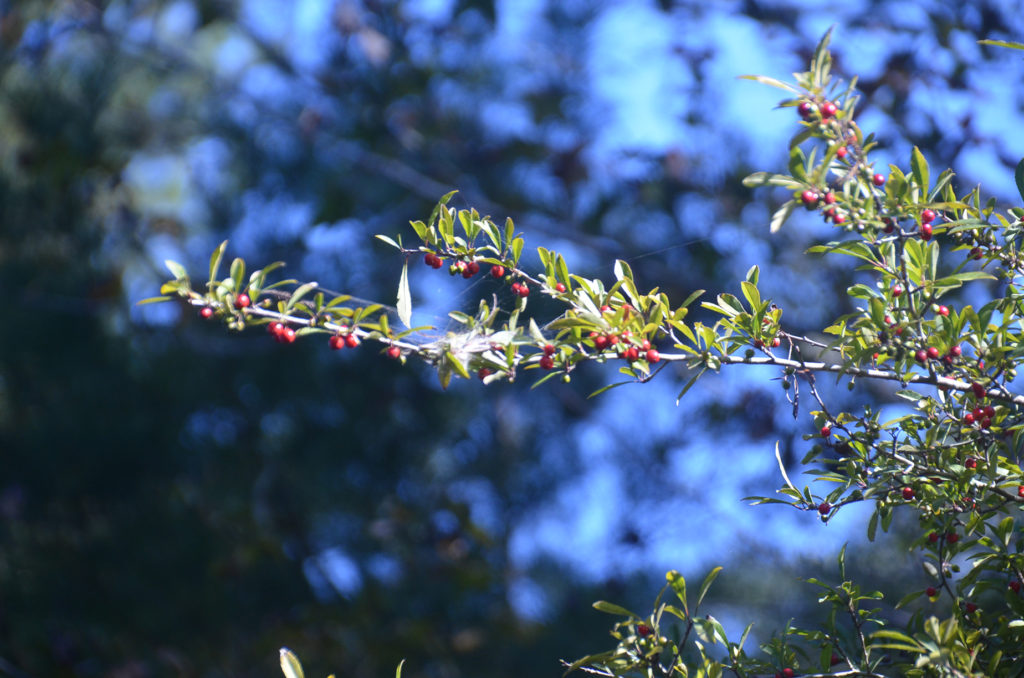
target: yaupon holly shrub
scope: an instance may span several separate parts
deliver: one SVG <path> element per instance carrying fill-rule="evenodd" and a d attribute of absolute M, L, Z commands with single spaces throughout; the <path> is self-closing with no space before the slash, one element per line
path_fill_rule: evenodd
<path fill-rule="evenodd" d="M 777 497 L 757 497 L 756 503 L 784 503 L 824 521 L 854 502 L 871 502 L 868 539 L 888 530 L 897 512 L 916 514 L 921 532 L 910 548 L 924 566 L 919 587 L 895 602 L 846 579 L 843 552 L 838 553 L 840 582 L 810 580 L 831 612 L 821 629 L 780 629 L 753 654 L 743 646 L 751 627 L 736 641 L 699 606 L 721 568 L 715 568 L 693 596 L 681 574 L 672 571 L 650 614 L 638 614 L 604 601 L 594 607 L 621 618 L 612 627 L 613 648 L 578 660 L 567 667 L 605 676 L 733 675 L 956 676 L 1024 675 L 1024 527 L 1018 522 L 1024 502 L 1022 395 L 1014 390 L 1023 355 L 1024 293 L 1017 287 L 1024 270 L 1024 209 L 1016 207 L 1001 215 L 977 187 L 958 194 L 950 170 L 934 175 L 916 147 L 908 169 L 876 167 L 870 156 L 876 142 L 855 123 L 855 91 L 831 80 L 827 34 L 814 53 L 810 68 L 789 84 L 758 76 L 747 76 L 788 92 L 782 106 L 796 108 L 788 174 L 756 173 L 744 180 L 748 187 L 780 187 L 792 195 L 771 217 L 770 231 L 779 230 L 798 206 L 814 212 L 836 229 L 836 239 L 810 248 L 809 255 L 847 257 L 871 278 L 847 289 L 857 308 L 824 328 L 828 343 L 786 331 L 781 308 L 761 296 L 757 266 L 740 283 L 740 296 L 723 292 L 701 306 L 719 316 L 716 323 L 688 322 L 689 309 L 703 290 L 678 303 L 657 290 L 640 291 L 626 262 L 615 261 L 613 284 L 572 274 L 561 254 L 539 247 L 540 271 L 530 272 L 520 265 L 525 241 L 509 219 L 502 226 L 475 211 L 449 208 L 446 194 L 427 221 L 413 221 L 414 243 L 379 235 L 404 257 L 395 310 L 404 330 L 393 327 L 389 306 L 353 304 L 353 299 L 290 280 L 268 282 L 279 262 L 246 275 L 246 264 L 235 258 L 227 278 L 218 277 L 227 242 L 212 253 L 207 284 L 196 289 L 182 265 L 167 262 L 175 278 L 163 285 L 161 301 L 177 296 L 236 330 L 262 324 L 281 343 L 320 337 L 334 350 L 375 342 L 393 359 L 417 358 L 435 367 L 444 386 L 455 376 L 491 383 L 529 376 L 566 379 L 592 362 L 614 362 L 628 379 L 602 388 L 652 379 L 677 362 L 693 373 L 678 394 L 680 398 L 705 372 L 746 365 L 776 366 L 794 405 L 809 403 L 811 448 L 803 460 L 818 489 L 794 486 L 780 463 L 784 484 Z M 483 269 L 510 291 L 481 302 L 475 315 L 451 311 L 461 328 L 437 339 L 412 326 L 408 262 L 471 278 Z M 852 413 L 828 406 L 816 383 L 820 374 L 846 378 L 851 387 L 868 379 L 894 382 L 910 413 L 884 422 L 876 406 Z M 950 291 L 985 279 L 997 282 L 985 288 L 991 299 L 979 307 L 939 304 Z M 538 319 L 527 313 L 531 296 L 540 294 L 562 305 L 558 316 Z M 1024 199 L 1024 160 L 1014 176 Z"/>

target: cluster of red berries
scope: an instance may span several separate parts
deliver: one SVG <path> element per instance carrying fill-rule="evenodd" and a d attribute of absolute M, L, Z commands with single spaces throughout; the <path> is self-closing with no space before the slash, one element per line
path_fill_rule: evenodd
<path fill-rule="evenodd" d="M 456 262 L 451 266 L 450 271 L 451 275 L 461 274 L 464 279 L 469 279 L 479 272 L 480 268 L 479 263 L 475 261 L 471 261 L 467 262 L 462 260 Z"/>
<path fill-rule="evenodd" d="M 443 264 L 442 259 L 436 254 L 432 252 L 428 252 L 424 257 L 424 263 L 434 269 L 439 269 Z"/>
<path fill-rule="evenodd" d="M 360 342 L 358 337 L 353 333 L 346 332 L 347 328 L 342 328 L 341 333 L 333 335 L 329 338 L 328 343 L 332 350 L 340 350 L 347 347 L 354 348 L 358 346 Z"/>
<path fill-rule="evenodd" d="M 525 282 L 514 282 L 511 286 L 511 290 L 520 297 L 525 298 L 529 296 L 530 290 L 528 284 Z"/>
<path fill-rule="evenodd" d="M 804 120 L 810 120 L 816 113 L 820 113 L 822 120 L 826 120 L 834 117 L 838 111 L 838 107 L 834 102 L 826 101 L 819 106 L 809 101 L 805 101 L 798 105 L 797 111 Z"/>
<path fill-rule="evenodd" d="M 543 350 L 543 354 L 539 362 L 540 367 L 545 370 L 550 370 L 554 368 L 554 360 L 553 356 L 556 351 L 556 347 L 549 343 L 544 345 Z"/>
<path fill-rule="evenodd" d="M 617 349 L 619 357 L 631 362 L 639 360 L 642 352 L 645 360 L 651 364 L 661 361 L 660 353 L 653 348 L 649 340 L 644 339 L 639 346 L 631 345 Z M 588 335 L 599 352 L 612 347 L 619 345 L 621 340 L 628 340 L 631 334 L 627 329 L 621 336 L 613 333 L 603 334 L 593 331 Z M 602 310 L 608 308 L 602 306 Z"/>
<path fill-rule="evenodd" d="M 965 426 L 970 426 L 977 423 L 980 428 L 985 429 L 989 428 L 995 415 L 995 409 L 991 404 L 983 407 L 979 406 L 975 407 L 969 412 L 964 415 L 962 420 Z"/>
<path fill-rule="evenodd" d="M 274 321 L 267 326 L 268 333 L 279 343 L 283 343 L 290 344 L 295 342 L 297 334 L 295 329 L 278 321 Z"/>

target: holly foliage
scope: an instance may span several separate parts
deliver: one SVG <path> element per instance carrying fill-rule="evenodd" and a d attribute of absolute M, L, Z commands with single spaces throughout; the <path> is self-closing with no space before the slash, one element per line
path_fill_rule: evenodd
<path fill-rule="evenodd" d="M 809 69 L 788 83 L 758 76 L 749 78 L 782 89 L 798 120 L 785 173 L 756 172 L 744 181 L 749 188 L 773 187 L 788 193 L 768 225 L 774 233 L 799 209 L 811 211 L 833 227 L 836 239 L 810 247 L 807 256 L 838 258 L 856 266 L 862 280 L 847 289 L 856 309 L 824 327 L 824 339 L 787 332 L 783 309 L 760 293 L 758 267 L 751 268 L 735 294 L 723 292 L 696 305 L 703 289 L 677 301 L 657 289 L 642 290 L 626 261 L 615 261 L 612 282 L 575 274 L 561 253 L 538 247 L 539 270 L 524 265 L 525 238 L 512 223 L 449 205 L 454 194 L 445 195 L 426 221 L 413 221 L 411 234 L 378 237 L 394 247 L 404 260 L 395 306 L 369 303 L 293 280 L 270 282 L 279 262 L 247 274 L 245 261 L 236 257 L 222 278 L 226 241 L 213 253 L 206 283 L 196 285 L 182 266 L 168 261 L 173 277 L 152 302 L 178 297 L 236 331 L 262 325 L 280 342 L 320 335 L 336 350 L 374 341 L 389 358 L 428 363 L 446 388 L 453 378 L 480 378 L 486 386 L 524 378 L 567 380 L 590 363 L 614 363 L 623 377 L 596 392 L 661 376 L 680 379 L 679 398 L 702 376 L 747 364 L 777 367 L 787 398 L 808 421 L 810 448 L 802 462 L 813 482 L 798 487 L 779 463 L 784 483 L 775 497 L 752 497 L 753 503 L 783 503 L 826 522 L 851 503 L 870 502 L 869 540 L 887 532 L 900 511 L 917 517 L 920 535 L 909 547 L 923 568 L 918 587 L 899 600 L 889 600 L 845 577 L 845 549 L 839 553 L 839 581 L 808 580 L 829 612 L 826 625 L 811 630 L 788 625 L 750 650 L 749 625 L 737 641 L 700 605 L 721 568 L 714 569 L 693 595 L 681 574 L 672 570 L 650 613 L 639 614 L 605 601 L 594 606 L 620 619 L 612 627 L 613 648 L 566 664 L 568 669 L 609 676 L 723 675 L 1020 675 L 1024 670 L 1024 529 L 1018 521 L 1024 493 L 1020 461 L 1024 396 L 1017 392 L 1024 310 L 1021 206 L 1002 211 L 977 188 L 958 189 L 952 170 L 934 172 L 916 147 L 905 166 L 877 167 L 872 157 L 877 142 L 857 124 L 857 86 L 832 79 L 828 33 L 813 54 Z M 473 313 L 450 312 L 458 327 L 439 336 L 429 327 L 413 327 L 408 267 L 420 261 L 456 276 L 492 278 L 492 290 Z M 880 404 L 845 412 L 827 403 L 818 382 L 833 376 L 852 390 L 866 382 L 890 383 L 903 414 L 885 417 Z M 977 305 L 946 306 L 943 297 L 968 285 Z M 536 298 L 547 298 L 561 310 L 552 317 L 531 312 Z M 1024 199 L 1024 160 L 1014 176 Z"/>

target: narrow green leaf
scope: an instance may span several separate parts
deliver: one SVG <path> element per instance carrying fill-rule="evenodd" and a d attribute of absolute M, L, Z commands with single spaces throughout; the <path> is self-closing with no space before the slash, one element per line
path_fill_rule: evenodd
<path fill-rule="evenodd" d="M 400 244 L 390 237 L 385 235 L 378 234 L 374 237 L 400 250 L 402 249 Z"/>
<path fill-rule="evenodd" d="M 405 659 L 402 659 L 396 668 L 395 678 L 401 678 L 402 670 L 403 666 L 405 662 Z"/>
<path fill-rule="evenodd" d="M 187 272 L 182 265 L 172 260 L 167 259 L 164 263 L 167 268 L 177 280 L 187 279 Z"/>
<path fill-rule="evenodd" d="M 790 200 L 777 210 L 772 216 L 770 223 L 770 232 L 773 233 L 777 232 L 782 226 L 785 221 L 791 216 L 796 206 L 796 201 Z"/>
<path fill-rule="evenodd" d="M 209 281 L 212 285 L 216 280 L 220 265 L 228 244 L 228 240 L 224 240 L 214 251 L 211 256 L 209 268 Z"/>
<path fill-rule="evenodd" d="M 280 648 L 280 663 L 283 674 L 287 678 L 304 678 L 304 673 L 301 664 L 295 654 L 287 648 Z"/>
<path fill-rule="evenodd" d="M 1015 170 L 1015 180 L 1017 187 L 1022 199 L 1024 199 L 1024 158 L 1018 164 Z"/>
<path fill-rule="evenodd" d="M 411 327 L 411 312 L 412 308 L 411 301 L 411 296 L 408 279 L 408 259 L 403 264 L 398 290 L 396 308 L 400 321 L 407 327 Z"/>
<path fill-rule="evenodd" d="M 639 616 L 624 607 L 605 601 L 597 601 L 592 604 L 596 610 L 610 614 L 635 618 L 639 618 Z"/>
<path fill-rule="evenodd" d="M 773 78 L 757 75 L 741 75 L 737 78 L 740 79 L 751 80 L 787 91 L 794 93 L 799 94 L 800 90 L 786 83 Z"/>
<path fill-rule="evenodd" d="M 291 309 L 307 294 L 318 287 L 318 283 L 314 282 L 309 282 L 298 287 L 292 294 L 286 304 L 285 309 L 286 311 Z"/>
<path fill-rule="evenodd" d="M 928 196 L 930 178 L 928 165 L 926 160 L 917 146 L 913 147 L 911 160 L 912 174 L 921 191 L 922 196 Z"/>
<path fill-rule="evenodd" d="M 676 594 L 683 606 L 684 612 L 688 617 L 689 613 L 685 578 L 676 570 L 670 570 L 666 575 L 666 580 Z"/>
<path fill-rule="evenodd" d="M 141 300 L 135 303 L 139 306 L 166 301 L 173 299 L 173 297 L 169 296 L 159 296 L 157 297 L 152 297 Z"/>
<path fill-rule="evenodd" d="M 702 583 L 695 608 L 695 613 L 713 582 L 719 575 L 723 568 L 720 566 L 716 566 L 706 577 Z"/>
<path fill-rule="evenodd" d="M 998 40 L 984 39 L 978 41 L 978 44 L 1001 47 L 1020 50 L 1024 50 L 1024 43 Z"/>

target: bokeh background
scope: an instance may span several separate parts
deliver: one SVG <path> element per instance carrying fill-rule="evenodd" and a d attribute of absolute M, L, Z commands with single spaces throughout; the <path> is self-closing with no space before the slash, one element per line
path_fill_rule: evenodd
<path fill-rule="evenodd" d="M 900 545 L 917 533 L 899 520 L 891 537 L 869 546 L 863 539 L 864 512 L 851 507 L 826 525 L 813 514 L 744 504 L 744 495 L 770 494 L 779 483 L 774 444 L 793 471 L 810 444 L 807 407 L 796 418 L 772 371 L 728 371 L 705 379 L 676 407 L 683 371 L 586 399 L 616 374 L 596 366 L 577 373 L 571 384 L 456 384 L 443 393 L 430 370 L 388 362 L 371 346 L 334 354 L 319 340 L 278 347 L 258 330 L 236 336 L 179 305 L 135 306 L 158 291 L 167 257 L 200 271 L 221 239 L 254 266 L 285 259 L 289 276 L 392 304 L 402 260 L 372 235 L 401 233 L 450 189 L 460 189 L 455 204 L 514 219 L 530 243 L 562 251 L 576 272 L 609 277 L 614 258 L 629 260 L 643 288 L 657 285 L 678 300 L 697 288 L 732 291 L 751 264 L 762 265 L 762 289 L 783 307 L 787 330 L 811 334 L 848 308 L 849 271 L 802 255 L 829 232 L 803 215 L 769 238 L 767 220 L 782 195 L 742 188 L 745 173 L 784 168 L 793 110 L 772 110 L 784 93 L 735 77 L 753 72 L 783 78 L 803 67 L 820 36 L 833 24 L 836 71 L 859 78 L 861 125 L 880 136 L 879 169 L 920 146 L 933 166 L 956 168 L 960 188 L 980 182 L 1001 201 L 1013 199 L 1012 168 L 1024 154 L 1020 53 L 977 46 L 977 39 L 1022 39 L 1024 24 L 1017 2 L 930 0 L 903 2 L 489 0 L 127 0 L 119 2 L 0 0 L 0 550 L 0 676 L 275 676 L 282 644 L 300 653 L 310 675 L 384 676 L 406 657 L 405 676 L 559 676 L 558 660 L 608 648 L 609 618 L 589 608 L 595 598 L 647 610 L 670 567 L 696 579 L 718 563 L 726 568 L 707 605 L 734 632 L 752 620 L 761 641 L 790 619 L 816 619 L 815 591 L 798 577 L 828 574 L 844 541 L 857 576 L 897 598 L 918 583 Z M 447 311 L 504 289 L 415 266 L 411 274 L 417 319 L 445 331 Z M 888 401 L 888 390 L 842 387 L 833 395 L 848 405 Z M 557 310 L 530 298 L 538 315 Z"/>

